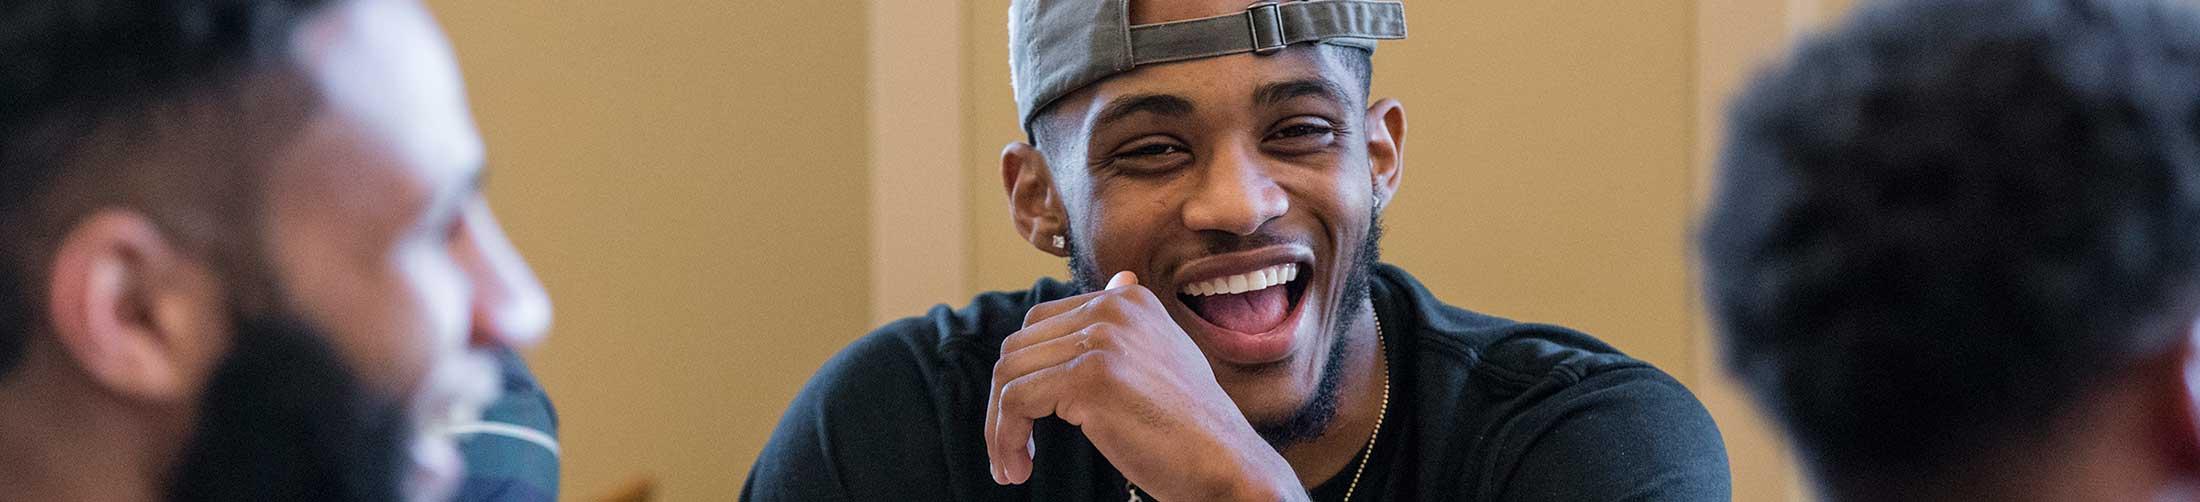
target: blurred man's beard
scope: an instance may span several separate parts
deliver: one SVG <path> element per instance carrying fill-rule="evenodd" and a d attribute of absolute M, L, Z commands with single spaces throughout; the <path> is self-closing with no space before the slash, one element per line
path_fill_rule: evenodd
<path fill-rule="evenodd" d="M 1281 450 L 1321 435 L 1336 416 L 1344 362 L 1353 354 L 1347 341 L 1358 307 L 1369 299 L 1372 274 L 1379 261 L 1379 242 L 1383 234 L 1379 212 L 1371 211 L 1367 235 L 1360 243 L 1357 255 L 1345 276 L 1342 291 L 1343 296 L 1337 304 L 1342 311 L 1333 324 L 1331 342 L 1314 393 L 1295 411 L 1280 420 L 1263 420 L 1251 417 L 1255 430 L 1274 448 Z M 1100 275 L 1095 256 L 1072 233 L 1066 241 L 1070 259 L 1072 282 L 1081 292 L 1098 291 L 1105 287 L 1106 277 Z"/>
<path fill-rule="evenodd" d="M 371 396 L 320 330 L 294 316 L 238 316 L 232 349 L 217 368 L 201 400 L 196 428 L 171 485 L 171 499 L 193 501 L 265 500 L 398 501 L 408 459 L 406 445 L 410 432 L 401 403 Z"/>

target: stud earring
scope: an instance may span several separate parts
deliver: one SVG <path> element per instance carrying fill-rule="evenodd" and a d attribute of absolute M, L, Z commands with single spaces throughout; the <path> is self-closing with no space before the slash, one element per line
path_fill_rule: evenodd
<path fill-rule="evenodd" d="M 1059 234 L 1051 236 L 1051 242 L 1053 246 L 1058 249 L 1066 249 L 1066 240 L 1064 236 Z"/>

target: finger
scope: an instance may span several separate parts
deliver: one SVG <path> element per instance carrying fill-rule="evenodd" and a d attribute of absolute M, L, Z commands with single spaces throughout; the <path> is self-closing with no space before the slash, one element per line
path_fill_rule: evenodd
<path fill-rule="evenodd" d="M 997 428 L 999 403 L 999 384 L 995 383 L 989 394 L 984 420 L 983 434 L 987 443 L 989 470 L 992 479 L 996 484 L 1005 485 L 1007 480 L 1002 476 L 1001 464 L 998 459 L 991 453 L 992 437 Z"/>
<path fill-rule="evenodd" d="M 988 453 L 1001 471 L 1003 479 L 1009 484 L 1021 484 L 1029 480 L 1034 462 L 1030 448 L 1035 419 L 1061 415 L 1067 400 L 1075 397 L 1077 393 L 1071 392 L 1073 364 L 1064 364 L 1041 369 L 1011 381 L 1003 386 L 995 429 L 988 438 Z M 1080 420 L 1070 417 L 1061 417 L 1074 423 Z"/>
<path fill-rule="evenodd" d="M 1002 356 L 996 363 L 990 383 L 984 431 L 991 435 L 1000 425 L 998 420 L 1002 389 L 1007 383 L 1047 368 L 1062 365 L 1092 350 L 1104 347 L 1105 340 L 1092 335 L 1095 331 L 1088 327 Z M 993 464 L 996 482 L 1003 482 L 1001 464 Z"/>
<path fill-rule="evenodd" d="M 1116 273 L 1110 280 L 1104 289 L 1109 290 L 1113 290 L 1121 287 L 1138 285 L 1138 278 L 1136 274 L 1128 270 Z"/>
<path fill-rule="evenodd" d="M 1102 291 L 1092 295 L 1083 303 L 1034 323 L 1028 324 L 1022 329 L 1004 338 L 1000 350 L 1003 355 L 1069 334 L 1093 324 L 1112 321 L 1114 319 L 1098 315 L 1104 299 L 1121 294 L 1121 291 Z"/>
<path fill-rule="evenodd" d="M 1103 290 L 1078 295 L 1039 304 L 1028 311 L 1023 325 L 1028 326 L 1075 309 L 1117 288 L 1137 285 L 1137 275 L 1126 270 L 1113 275 Z"/>
<path fill-rule="evenodd" d="M 1106 293 L 1106 289 L 1077 295 L 1038 304 L 1031 308 L 1026 314 L 1023 325 L 1029 326 L 1073 310 Z"/>
<path fill-rule="evenodd" d="M 1073 331 L 1006 353 L 995 363 L 993 370 L 993 380 L 996 393 L 1000 385 L 1044 368 L 1063 364 L 1086 352 L 1105 348 L 1111 343 L 1108 324 L 1085 325 Z"/>
<path fill-rule="evenodd" d="M 1046 368 L 1061 365 L 1096 347 L 1090 329 L 1081 330 L 1005 354 L 996 362 L 990 384 L 985 426 L 990 446 L 991 435 L 999 425 L 998 417 L 1002 390 L 1005 384 Z M 992 465 L 996 483 L 1001 483 L 1005 481 L 1001 471 L 1002 463 Z"/>

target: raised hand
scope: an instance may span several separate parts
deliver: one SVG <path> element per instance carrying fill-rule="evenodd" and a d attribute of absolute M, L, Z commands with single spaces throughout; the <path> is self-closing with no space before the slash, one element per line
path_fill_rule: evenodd
<path fill-rule="evenodd" d="M 1171 317 L 1159 299 L 1128 271 L 1113 276 L 1105 290 L 1037 305 L 1027 315 L 1024 328 L 1004 340 L 1001 360 L 995 365 L 987 413 L 986 434 L 995 482 L 1014 485 L 1030 480 L 1033 460 L 1032 425 L 1036 419 L 1053 415 L 1078 426 L 1104 456 L 1142 489 L 1164 500 L 1301 500 L 1306 496 L 1290 465 L 1260 437 L 1219 385 L 1201 351 Z"/>

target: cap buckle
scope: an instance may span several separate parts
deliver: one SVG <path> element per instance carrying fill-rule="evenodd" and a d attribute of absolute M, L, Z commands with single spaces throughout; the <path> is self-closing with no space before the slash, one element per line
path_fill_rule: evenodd
<path fill-rule="evenodd" d="M 1248 7 L 1245 12 L 1253 53 L 1263 55 L 1278 51 L 1287 46 L 1288 39 L 1283 32 L 1283 25 L 1278 2 L 1269 1 L 1255 4 Z"/>

